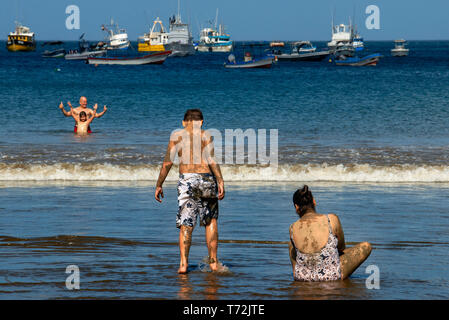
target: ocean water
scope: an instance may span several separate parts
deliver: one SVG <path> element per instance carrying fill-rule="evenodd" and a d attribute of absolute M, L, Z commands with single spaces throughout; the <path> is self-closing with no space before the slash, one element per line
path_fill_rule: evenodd
<path fill-rule="evenodd" d="M 0 46 L 0 209 L 0 298 L 48 298 L 289 299 L 415 299 L 448 298 L 449 197 L 449 116 L 449 42 L 409 42 L 410 56 L 405 58 L 389 57 L 390 42 L 366 42 L 366 53 L 380 52 L 384 56 L 376 67 L 354 68 L 336 67 L 326 61 L 315 63 L 278 63 L 269 70 L 226 70 L 223 66 L 226 54 L 199 54 L 185 58 L 169 58 L 163 65 L 138 67 L 104 66 L 95 67 L 80 62 L 41 58 L 39 53 L 8 53 L 3 42 Z M 226 129 L 278 129 L 278 167 L 224 164 L 222 168 L 227 188 L 226 198 L 221 203 L 219 223 L 220 236 L 219 257 L 230 271 L 220 275 L 210 274 L 202 262 L 207 253 L 204 241 L 204 230 L 197 228 L 191 253 L 191 269 L 187 276 L 177 276 L 178 252 L 175 219 L 176 210 L 175 169 L 168 177 L 163 205 L 153 201 L 154 185 L 170 133 L 180 126 L 185 109 L 200 107 L 205 117 L 205 128 L 218 130 L 224 134 Z M 291 203 L 292 193 L 304 183 L 308 183 L 317 199 L 319 213 L 335 212 L 340 216 L 347 242 L 371 241 L 374 249 L 370 257 L 348 281 L 323 284 L 301 284 L 293 282 L 287 247 L 289 225 L 296 219 Z M 93 134 L 85 139 L 73 136 L 73 120 L 64 117 L 58 108 L 59 103 L 69 101 L 75 106 L 81 95 L 87 96 L 89 105 L 109 106 L 107 113 L 92 123 Z M 79 265 L 81 275 L 81 291 L 70 291 L 65 288 L 65 268 L 71 264 Z M 380 290 L 368 290 L 365 285 L 368 265 L 377 265 L 380 271 Z"/>

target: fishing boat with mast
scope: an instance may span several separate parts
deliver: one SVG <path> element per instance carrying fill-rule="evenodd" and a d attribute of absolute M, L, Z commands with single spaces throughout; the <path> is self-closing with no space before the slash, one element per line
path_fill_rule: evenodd
<path fill-rule="evenodd" d="M 15 32 L 10 32 L 6 45 L 7 49 L 12 52 L 23 51 L 35 51 L 36 47 L 35 35 L 34 32 L 31 32 L 30 28 L 23 25 L 18 22 L 16 22 Z"/>
<path fill-rule="evenodd" d="M 159 52 L 166 51 L 165 45 L 168 43 L 169 34 L 165 30 L 162 21 L 157 17 L 154 21 L 151 29 L 149 33 L 147 33 L 142 36 L 138 38 L 138 52 Z"/>
<path fill-rule="evenodd" d="M 107 43 L 106 49 L 109 50 L 121 50 L 126 49 L 130 46 L 130 42 L 128 38 L 128 35 L 125 29 L 120 29 L 117 23 L 114 24 L 114 20 L 113 22 L 112 18 L 109 26 L 102 25 L 101 29 L 107 33 L 106 41 Z"/>
<path fill-rule="evenodd" d="M 181 19 L 180 8 L 180 0 L 178 0 L 178 12 L 176 16 L 169 18 L 169 25 L 168 42 L 165 49 L 172 51 L 171 56 L 177 57 L 181 57 L 191 55 L 195 53 L 195 50 L 193 44 L 193 39 L 192 35 L 190 31 L 189 24 L 183 23 Z"/>
<path fill-rule="evenodd" d="M 232 51 L 233 43 L 230 39 L 230 35 L 225 33 L 223 25 L 221 24 L 218 25 L 218 8 L 216 12 L 215 26 L 207 28 L 202 29 L 200 36 L 200 41 L 196 49 L 201 52 L 228 52 Z"/>

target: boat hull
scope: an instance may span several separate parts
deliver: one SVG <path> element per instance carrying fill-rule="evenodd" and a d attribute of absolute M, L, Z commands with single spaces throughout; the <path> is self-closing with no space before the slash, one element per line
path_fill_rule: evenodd
<path fill-rule="evenodd" d="M 409 52 L 409 50 L 408 49 L 404 50 L 398 50 L 392 49 L 391 51 L 391 55 L 395 57 L 397 57 L 408 56 Z"/>
<path fill-rule="evenodd" d="M 66 60 L 86 60 L 90 57 L 99 57 L 105 55 L 105 51 L 103 50 L 99 51 L 93 51 L 82 53 L 66 54 L 65 57 Z"/>
<path fill-rule="evenodd" d="M 24 41 L 20 40 L 20 41 L 13 39 L 9 39 L 6 46 L 8 51 L 13 52 L 17 52 L 22 51 L 24 52 L 35 51 L 36 47 L 36 45 L 35 41 Z"/>
<path fill-rule="evenodd" d="M 162 52 L 168 50 L 162 44 L 156 45 L 152 45 L 148 43 L 139 43 L 138 46 L 138 51 L 141 52 Z"/>
<path fill-rule="evenodd" d="M 348 58 L 344 60 L 335 60 L 335 64 L 338 66 L 373 66 L 377 65 L 378 62 L 382 56 L 378 54 L 374 54 L 361 58 Z"/>
<path fill-rule="evenodd" d="M 184 43 L 174 42 L 166 45 L 167 50 L 172 51 L 172 53 L 169 57 L 182 57 L 195 54 L 195 50 L 193 44 L 194 43 Z"/>
<path fill-rule="evenodd" d="M 232 44 L 222 45 L 212 45 L 204 44 L 200 44 L 197 46 L 197 50 L 200 52 L 231 52 L 233 47 L 233 45 Z"/>
<path fill-rule="evenodd" d="M 171 51 L 162 52 L 138 57 L 90 57 L 86 60 L 88 64 L 101 65 L 135 65 L 158 64 L 162 64 L 171 53 Z"/>
<path fill-rule="evenodd" d="M 319 52 L 302 53 L 300 54 L 296 53 L 292 54 L 286 54 L 276 55 L 277 59 L 280 61 L 321 61 L 331 54 L 331 52 L 329 51 L 321 51 Z"/>
<path fill-rule="evenodd" d="M 236 69 L 258 68 L 269 68 L 271 67 L 273 62 L 273 58 L 269 57 L 270 58 L 266 58 L 254 61 L 249 62 L 235 63 L 225 63 L 225 68 Z"/>
<path fill-rule="evenodd" d="M 64 49 L 60 49 L 60 50 L 49 51 L 45 51 L 42 55 L 43 58 L 64 58 L 66 53 Z"/>

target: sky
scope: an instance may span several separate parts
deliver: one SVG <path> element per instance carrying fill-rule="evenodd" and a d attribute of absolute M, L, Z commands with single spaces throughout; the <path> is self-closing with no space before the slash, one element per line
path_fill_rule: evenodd
<path fill-rule="evenodd" d="M 199 28 L 208 26 L 208 21 L 215 19 L 216 9 L 219 8 L 219 21 L 223 24 L 233 40 L 241 41 L 258 40 L 302 40 L 329 41 L 331 37 L 331 24 L 333 14 L 335 24 L 343 23 L 348 24 L 349 18 L 355 16 L 355 22 L 361 35 L 367 40 L 390 40 L 402 38 L 409 40 L 449 40 L 448 0 L 314 0 L 181 0 L 181 15 L 184 22 L 189 22 L 194 38 L 198 40 Z M 130 40 L 137 40 L 137 37 L 146 33 L 155 18 L 159 17 L 168 28 L 168 17 L 176 13 L 178 4 L 177 0 L 7 0 L 1 0 L 0 23 L 0 39 L 4 40 L 14 28 L 14 21 L 18 20 L 31 28 L 36 34 L 36 40 L 77 40 L 82 33 L 86 33 L 85 39 L 94 40 L 103 40 L 104 34 L 100 28 L 102 24 L 107 24 L 112 17 L 121 27 L 127 30 Z M 70 30 L 66 29 L 66 8 L 70 5 L 77 5 L 80 11 L 80 30 Z M 367 29 L 365 23 L 369 15 L 364 12 L 369 4 L 379 7 L 379 29 Z"/>

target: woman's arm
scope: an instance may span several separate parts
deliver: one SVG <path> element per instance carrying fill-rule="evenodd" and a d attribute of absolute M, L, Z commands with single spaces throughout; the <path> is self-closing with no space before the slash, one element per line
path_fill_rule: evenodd
<path fill-rule="evenodd" d="M 293 272 L 295 271 L 296 261 L 296 251 L 292 238 L 292 231 L 293 223 L 290 227 L 289 232 L 290 236 L 289 247 L 289 253 L 290 259 L 292 266 Z"/>
<path fill-rule="evenodd" d="M 333 214 L 329 214 L 330 219 L 333 231 L 338 240 L 338 244 L 337 247 L 340 254 L 342 254 L 345 248 L 346 248 L 344 235 L 342 226 L 340 221 L 337 215 Z"/>

